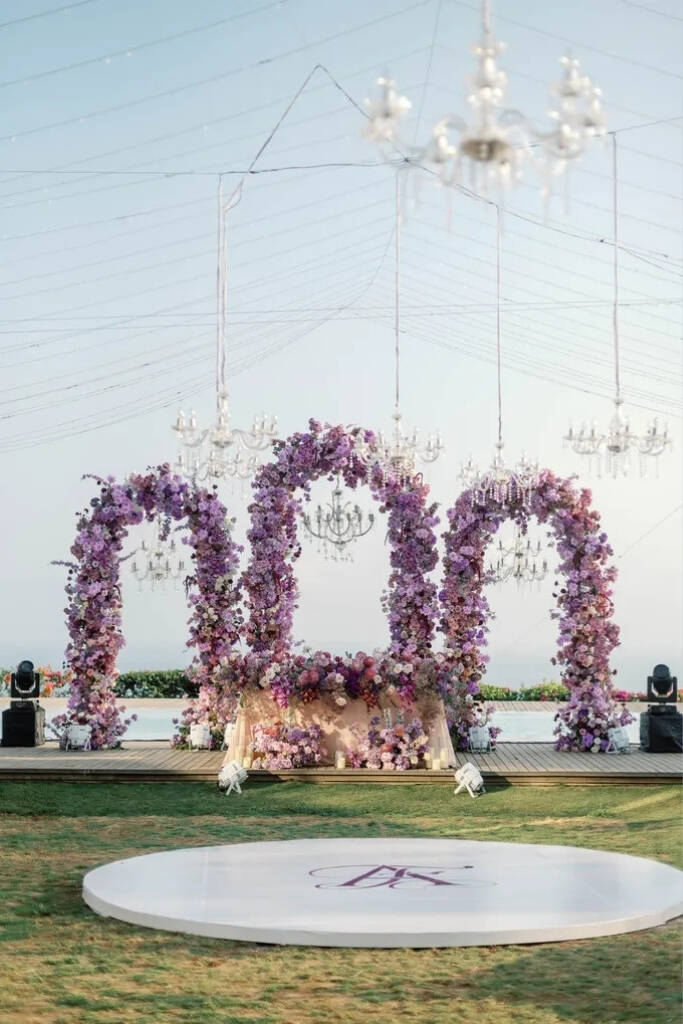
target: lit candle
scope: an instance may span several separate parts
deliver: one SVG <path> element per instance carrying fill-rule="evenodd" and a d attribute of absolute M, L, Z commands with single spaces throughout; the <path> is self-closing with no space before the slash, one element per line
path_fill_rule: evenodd
<path fill-rule="evenodd" d="M 251 755 L 247 754 L 243 759 L 243 767 L 247 770 L 251 769 L 253 759 Z"/>
<path fill-rule="evenodd" d="M 337 770 L 345 769 L 346 763 L 345 754 L 341 751 L 337 751 L 335 757 L 335 766 Z"/>
<path fill-rule="evenodd" d="M 440 760 L 438 756 L 432 756 L 431 770 L 436 771 L 441 771 L 441 764 Z"/>

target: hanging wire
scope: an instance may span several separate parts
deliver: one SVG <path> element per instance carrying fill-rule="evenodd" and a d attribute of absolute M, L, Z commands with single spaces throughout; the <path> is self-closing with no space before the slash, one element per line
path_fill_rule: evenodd
<path fill-rule="evenodd" d="M 394 323 L 395 345 L 395 413 L 399 414 L 400 402 L 400 266 L 402 218 L 401 203 L 400 171 L 397 167 L 395 178 L 395 279 L 395 312 Z"/>
<path fill-rule="evenodd" d="M 497 290 L 496 297 L 496 346 L 497 380 L 498 422 L 498 444 L 502 447 L 502 383 L 501 360 L 501 310 L 502 288 L 502 218 L 500 205 L 496 203 L 496 286 Z"/>
<path fill-rule="evenodd" d="M 616 398 L 620 402 L 619 330 L 619 277 L 618 248 L 619 244 L 618 223 L 618 173 L 617 140 L 616 133 L 611 133 L 612 143 L 612 157 L 613 175 L 612 188 L 613 210 L 613 308 L 612 312 L 614 344 Z"/>

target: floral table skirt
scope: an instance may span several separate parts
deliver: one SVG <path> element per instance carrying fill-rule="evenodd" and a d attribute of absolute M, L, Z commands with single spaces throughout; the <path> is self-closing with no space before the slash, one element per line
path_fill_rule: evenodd
<path fill-rule="evenodd" d="M 429 748 L 432 755 L 453 766 L 455 762 L 454 750 L 447 725 L 443 701 L 434 697 L 419 702 L 413 708 L 403 709 L 393 705 L 369 709 L 363 700 L 349 701 L 344 708 L 333 708 L 325 701 L 315 701 L 284 709 L 278 706 L 266 691 L 248 695 L 238 713 L 235 729 L 227 751 L 226 761 L 235 759 L 241 763 L 248 754 L 255 724 L 280 721 L 299 726 L 319 725 L 323 732 L 322 744 L 327 751 L 323 765 L 334 765 L 337 752 L 345 754 L 357 746 L 359 736 L 367 734 L 371 719 L 378 716 L 385 722 L 387 717 L 394 725 L 402 712 L 405 721 L 419 717 L 429 738 Z"/>

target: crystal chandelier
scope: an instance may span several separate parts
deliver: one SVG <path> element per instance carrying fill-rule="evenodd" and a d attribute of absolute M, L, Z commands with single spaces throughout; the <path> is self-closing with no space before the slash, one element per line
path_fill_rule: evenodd
<path fill-rule="evenodd" d="M 661 430 L 655 417 L 642 434 L 635 433 L 631 429 L 629 420 L 622 413 L 623 399 L 621 391 L 619 351 L 619 278 L 618 183 L 617 138 L 615 133 L 611 133 L 613 165 L 613 328 L 614 374 L 615 391 L 613 400 L 614 412 L 604 433 L 599 430 L 593 422 L 589 428 L 584 424 L 577 430 L 571 425 L 563 440 L 574 452 L 588 458 L 589 464 L 597 469 L 598 475 L 606 474 L 615 477 L 629 474 L 629 457 L 633 452 L 639 456 L 641 476 L 646 474 L 648 457 L 656 458 L 671 446 L 667 424 Z"/>
<path fill-rule="evenodd" d="M 227 379 L 227 345 L 228 273 L 226 243 L 226 216 L 239 200 L 242 182 L 225 202 L 223 197 L 222 175 L 219 175 L 218 198 L 217 342 L 216 349 L 216 421 L 210 429 L 198 428 L 195 411 L 191 411 L 188 418 L 181 409 L 173 427 L 180 445 L 180 451 L 175 466 L 176 472 L 193 480 L 219 480 L 234 477 L 245 479 L 254 473 L 258 464 L 257 453 L 268 448 L 277 435 L 277 420 L 263 415 L 255 419 L 250 430 L 239 429 L 231 425 L 230 418 Z"/>
<path fill-rule="evenodd" d="M 562 78 L 552 89 L 558 99 L 550 115 L 555 123 L 551 131 L 538 131 L 519 111 L 506 108 L 507 76 L 498 66 L 498 57 L 505 46 L 494 39 L 491 26 L 490 0 L 482 0 L 482 38 L 471 50 L 477 61 L 475 73 L 468 78 L 467 102 L 472 109 L 472 118 L 468 122 L 458 115 L 448 114 L 433 127 L 430 141 L 419 149 L 401 141 L 399 123 L 412 107 L 410 101 L 398 94 L 395 82 L 386 75 L 378 79 L 379 97 L 365 103 L 368 120 L 364 135 L 371 141 L 405 151 L 412 163 L 426 163 L 438 172 L 444 184 L 454 185 L 461 182 L 463 164 L 468 164 L 471 187 L 483 193 L 491 186 L 506 188 L 520 179 L 524 162 L 531 162 L 543 172 L 547 185 L 552 177 L 563 172 L 568 162 L 582 155 L 591 138 L 604 134 L 606 122 L 599 91 L 581 71 L 579 61 L 567 56 L 561 59 L 564 70 Z"/>
<path fill-rule="evenodd" d="M 417 462 L 433 463 L 445 449 L 439 434 L 429 436 L 424 444 L 419 440 L 418 431 L 405 432 L 402 426 L 402 415 L 400 409 L 400 277 L 402 210 L 400 172 L 397 168 L 395 179 L 395 226 L 394 233 L 395 255 L 394 359 L 394 399 L 393 426 L 389 436 L 379 431 L 371 447 L 361 444 L 356 445 L 366 457 L 380 464 L 385 472 L 401 479 L 409 479 L 415 475 Z"/>
<path fill-rule="evenodd" d="M 167 541 L 162 539 L 160 525 L 157 520 L 155 539 L 151 546 L 143 539 L 139 550 L 142 560 L 140 564 L 134 559 L 131 565 L 131 570 L 141 589 L 144 582 L 148 583 L 153 590 L 169 581 L 177 582 L 185 571 L 185 565 L 183 559 L 178 556 L 174 539 Z"/>
<path fill-rule="evenodd" d="M 496 547 L 497 558 L 496 562 L 489 565 L 489 574 L 490 582 L 499 584 L 512 580 L 520 587 L 526 584 L 543 581 L 548 572 L 548 564 L 546 559 L 539 561 L 542 547 L 540 541 L 533 543 L 529 537 L 523 534 L 520 528 L 516 524 L 513 544 L 506 547 L 500 539 Z"/>
<path fill-rule="evenodd" d="M 327 557 L 337 560 L 351 560 L 349 546 L 372 529 L 375 520 L 374 513 L 367 514 L 364 522 L 364 513 L 358 505 L 342 501 L 343 495 L 340 478 L 338 476 L 332 493 L 331 500 L 325 508 L 318 504 L 314 517 L 304 513 L 302 518 L 306 532 L 310 539 L 316 539 Z"/>
<path fill-rule="evenodd" d="M 486 470 L 480 472 L 471 457 L 461 468 L 460 478 L 465 490 L 470 492 L 473 504 L 485 504 L 490 501 L 500 504 L 520 504 L 524 507 L 528 507 L 538 482 L 539 472 L 538 462 L 530 461 L 524 452 L 519 460 L 512 468 L 506 465 L 503 454 L 501 345 L 502 251 L 502 223 L 500 206 L 496 205 L 497 220 L 496 225 L 496 354 L 498 433 L 493 459 Z"/>

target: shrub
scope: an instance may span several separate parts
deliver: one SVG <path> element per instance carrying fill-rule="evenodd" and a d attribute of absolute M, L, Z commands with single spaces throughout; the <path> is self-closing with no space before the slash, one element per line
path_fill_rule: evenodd
<path fill-rule="evenodd" d="M 114 690 L 117 697 L 140 698 L 173 698 L 194 697 L 198 696 L 198 684 L 189 679 L 183 670 L 165 670 L 155 671 L 151 670 L 121 673 L 117 678 Z"/>

